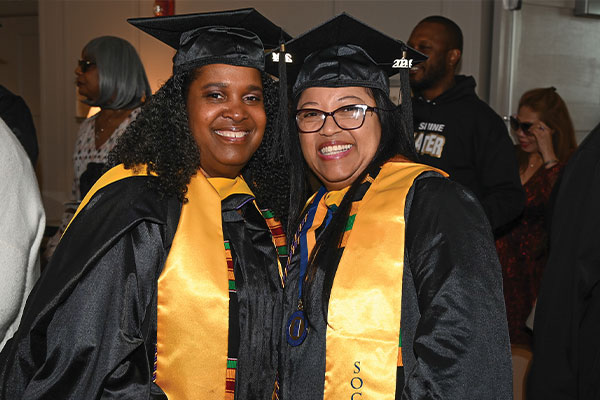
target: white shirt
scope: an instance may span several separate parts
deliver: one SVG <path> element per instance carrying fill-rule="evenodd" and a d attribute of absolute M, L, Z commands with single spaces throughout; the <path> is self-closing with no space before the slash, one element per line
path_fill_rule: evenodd
<path fill-rule="evenodd" d="M 39 249 L 45 227 L 45 215 L 35 173 L 27 155 L 15 136 L 1 118 L 0 121 L 0 311 L 0 349 L 15 332 L 19 324 L 24 306 L 28 295 L 40 274 Z"/>

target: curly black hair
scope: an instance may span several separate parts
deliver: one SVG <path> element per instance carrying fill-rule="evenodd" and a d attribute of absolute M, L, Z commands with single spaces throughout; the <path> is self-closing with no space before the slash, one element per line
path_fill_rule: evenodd
<path fill-rule="evenodd" d="M 145 165 L 148 172 L 157 174 L 157 179 L 149 181 L 155 191 L 165 196 L 176 196 L 182 202 L 186 201 L 187 186 L 192 176 L 200 170 L 200 153 L 195 140 L 189 129 L 186 102 L 188 89 L 196 76 L 196 69 L 175 74 L 146 102 L 137 118 L 131 123 L 107 158 L 107 169 L 119 164 L 124 164 L 125 168 L 130 169 Z M 267 124 L 262 143 L 242 171 L 244 178 L 256 196 L 257 203 L 262 208 L 271 209 L 279 220 L 286 225 L 289 202 L 289 192 L 288 165 L 280 150 L 274 143 L 280 143 L 277 138 L 281 133 L 274 130 L 278 107 L 278 88 L 276 82 L 264 72 L 262 76 L 264 105 L 267 117 Z"/>

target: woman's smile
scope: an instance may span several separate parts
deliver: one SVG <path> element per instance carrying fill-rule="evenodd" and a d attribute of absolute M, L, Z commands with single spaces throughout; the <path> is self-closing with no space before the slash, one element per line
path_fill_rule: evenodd
<path fill-rule="evenodd" d="M 338 159 L 347 156 L 350 151 L 353 147 L 353 145 L 348 143 L 339 143 L 334 141 L 332 142 L 328 142 L 322 143 L 319 147 L 318 151 L 321 158 L 326 159 Z"/>

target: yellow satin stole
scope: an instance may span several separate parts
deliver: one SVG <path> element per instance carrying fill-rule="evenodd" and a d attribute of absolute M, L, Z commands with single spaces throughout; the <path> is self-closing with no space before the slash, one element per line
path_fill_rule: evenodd
<path fill-rule="evenodd" d="M 229 314 L 229 291 L 226 258 L 222 226 L 221 200 L 234 193 L 253 195 L 243 179 L 207 178 L 199 173 L 192 177 L 187 194 L 188 202 L 184 204 L 174 240 L 164 268 L 158 280 L 157 336 L 157 366 L 156 382 L 171 400 L 208 398 L 224 399 L 226 390 Z"/>
<path fill-rule="evenodd" d="M 326 335 L 326 364 L 324 398 L 328 400 L 349 399 L 364 399 L 393 400 L 395 396 L 397 368 L 399 359 L 402 283 L 404 263 L 404 242 L 405 224 L 404 215 L 405 199 L 415 179 L 422 173 L 428 171 L 439 171 L 431 167 L 414 163 L 393 161 L 385 164 L 360 203 L 356 217 L 335 276 L 328 307 L 328 325 Z"/>

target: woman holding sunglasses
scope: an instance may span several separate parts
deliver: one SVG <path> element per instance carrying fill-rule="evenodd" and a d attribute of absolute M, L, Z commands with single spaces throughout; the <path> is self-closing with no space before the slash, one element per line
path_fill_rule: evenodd
<path fill-rule="evenodd" d="M 134 19 L 129 22 L 178 50 L 173 59 L 173 76 L 149 99 L 108 158 L 111 167 L 88 192 L 61 240 L 53 258 L 30 295 L 18 331 L 0 354 L 0 399 L 270 399 L 275 385 L 281 313 L 282 277 L 278 256 L 286 257 L 285 236 L 280 223 L 286 214 L 288 203 L 287 170 L 275 144 L 280 136 L 273 125 L 278 111 L 278 85 L 264 71 L 265 48 L 275 47 L 285 32 L 252 8 L 233 11 Z"/>
<path fill-rule="evenodd" d="M 510 358 L 501 284 L 501 275 L 487 218 L 473 195 L 434 168 L 416 163 L 409 98 L 408 69 L 425 56 L 347 15 L 342 14 L 285 44 L 291 60 L 290 75 L 297 77 L 293 86 L 293 108 L 295 116 L 291 147 L 296 208 L 292 210 L 297 228 L 290 232 L 290 254 L 285 274 L 284 309 L 279 375 L 279 396 L 284 400 L 349 399 L 512 399 Z M 400 72 L 403 104 L 398 108 L 390 99 L 389 75 Z M 308 189 L 306 177 L 311 171 L 322 186 L 304 205 Z"/>
<path fill-rule="evenodd" d="M 521 216 L 507 227 L 496 241 L 500 261 L 503 268 L 504 289 L 511 344 L 530 346 L 531 342 L 531 335 L 524 324 L 531 311 L 536 299 L 547 254 L 546 212 L 551 192 L 561 170 L 576 147 L 573 125 L 565 103 L 553 87 L 533 89 L 523 94 L 520 100 L 517 115 L 510 118 L 511 128 L 517 142 L 516 149 L 520 175 L 526 194 L 526 205 Z"/>
<path fill-rule="evenodd" d="M 73 154 L 73 169 L 74 175 L 70 202 L 66 206 L 59 231 L 49 240 L 44 255 L 44 262 L 49 259 L 79 203 L 96 180 L 100 177 L 109 153 L 115 146 L 118 139 L 139 113 L 141 105 L 150 97 L 151 91 L 143 65 L 134 47 L 124 39 L 111 36 L 102 36 L 92 40 L 84 46 L 75 71 L 76 78 L 75 82 L 83 103 L 100 108 L 99 112 L 83 121 L 79 128 Z"/>

